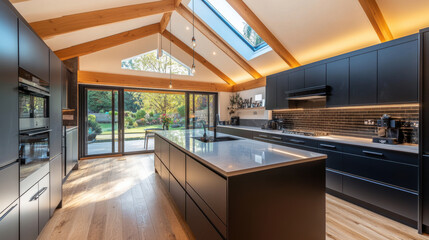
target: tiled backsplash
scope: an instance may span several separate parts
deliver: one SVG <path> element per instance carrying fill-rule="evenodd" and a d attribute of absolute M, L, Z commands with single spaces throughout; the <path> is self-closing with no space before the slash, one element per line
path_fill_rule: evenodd
<path fill-rule="evenodd" d="M 354 108 L 330 108 L 308 109 L 294 109 L 275 111 L 272 113 L 273 118 L 284 119 L 284 128 L 290 129 L 313 130 L 325 131 L 331 134 L 369 138 L 376 136 L 376 126 L 372 126 L 364 125 L 364 121 L 369 119 L 376 120 L 380 118 L 384 114 L 388 114 L 392 117 L 408 121 L 418 121 L 419 111 L 418 105 L 396 105 L 394 106 L 373 106 Z M 413 129 L 411 134 L 416 142 L 418 140 L 418 133 L 417 128 Z"/>

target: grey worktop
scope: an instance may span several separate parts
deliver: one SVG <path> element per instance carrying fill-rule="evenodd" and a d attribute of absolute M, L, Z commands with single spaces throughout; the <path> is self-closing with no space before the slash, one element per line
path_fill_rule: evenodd
<path fill-rule="evenodd" d="M 191 137 L 199 137 L 203 135 L 203 130 L 172 130 L 170 131 L 158 131 L 155 133 L 170 143 L 214 170 L 223 176 L 227 177 L 274 168 L 308 162 L 326 159 L 326 155 L 268 143 L 237 137 L 240 140 L 204 143 Z M 218 136 L 232 136 L 226 134 L 218 133 Z M 208 132 L 208 135 L 213 135 L 213 132 Z"/>
<path fill-rule="evenodd" d="M 334 135 L 322 136 L 316 136 L 318 137 L 310 136 L 303 136 L 291 134 L 282 133 L 282 131 L 280 130 L 262 129 L 258 127 L 242 126 L 236 126 L 222 125 L 221 127 L 237 129 L 254 131 L 255 132 L 267 133 L 274 134 L 291 136 L 323 141 L 341 143 L 352 145 L 367 147 L 382 149 L 396 151 L 411 153 L 418 154 L 418 146 L 414 144 L 400 144 L 394 145 L 375 143 L 372 142 L 372 139 L 367 138 L 363 138 L 343 136 Z"/>

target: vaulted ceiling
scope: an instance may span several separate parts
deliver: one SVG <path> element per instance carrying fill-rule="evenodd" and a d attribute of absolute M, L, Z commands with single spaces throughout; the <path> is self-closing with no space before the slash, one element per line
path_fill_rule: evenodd
<path fill-rule="evenodd" d="M 260 36 L 272 47 L 272 51 L 247 61 L 227 44 L 205 24 L 196 22 L 197 55 L 196 60 L 197 73 L 193 76 L 175 76 L 175 79 L 220 83 L 241 83 L 252 80 L 294 67 L 365 47 L 418 32 L 422 28 L 429 27 L 429 0 L 308 0 L 304 1 L 286 0 L 227 0 Z M 165 50 L 170 51 L 169 39 L 171 31 L 174 43 L 171 49 L 173 55 L 188 66 L 192 65 L 191 47 L 192 23 L 188 22 L 190 10 L 186 7 L 190 0 L 72 0 L 10 0 L 17 9 L 42 37 L 50 48 L 62 56 L 80 55 L 80 70 L 142 76 L 168 78 L 165 74 L 127 70 L 121 69 L 121 60 L 158 48 L 160 29 L 166 28 L 162 43 Z"/>

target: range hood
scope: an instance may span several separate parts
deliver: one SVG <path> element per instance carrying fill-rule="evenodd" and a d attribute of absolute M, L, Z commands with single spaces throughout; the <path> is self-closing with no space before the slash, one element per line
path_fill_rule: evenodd
<path fill-rule="evenodd" d="M 318 86 L 289 91 L 285 92 L 288 100 L 317 100 L 321 99 L 326 98 L 327 95 L 329 91 L 329 87 L 326 85 L 320 85 L 322 86 Z"/>

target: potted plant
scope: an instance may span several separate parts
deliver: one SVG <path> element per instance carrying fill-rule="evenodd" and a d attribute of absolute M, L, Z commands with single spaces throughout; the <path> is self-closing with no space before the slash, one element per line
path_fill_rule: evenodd
<path fill-rule="evenodd" d="M 230 116 L 235 113 L 235 110 L 239 109 L 241 107 L 243 100 L 239 93 L 236 93 L 230 96 L 230 104 L 227 108 L 229 111 Z"/>
<path fill-rule="evenodd" d="M 172 121 L 171 117 L 170 117 L 166 114 L 162 114 L 160 118 L 162 125 L 163 123 L 163 128 L 164 130 L 168 130 L 169 129 L 169 125 L 170 125 Z"/>

